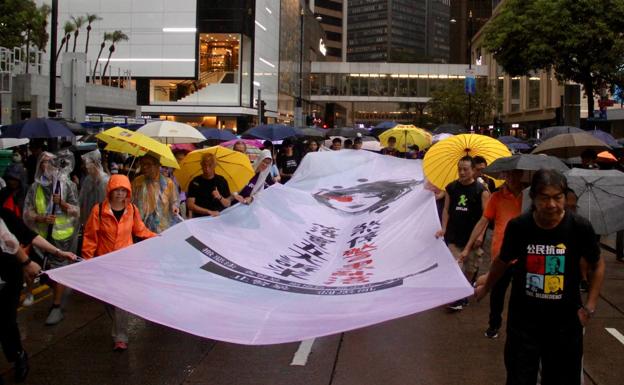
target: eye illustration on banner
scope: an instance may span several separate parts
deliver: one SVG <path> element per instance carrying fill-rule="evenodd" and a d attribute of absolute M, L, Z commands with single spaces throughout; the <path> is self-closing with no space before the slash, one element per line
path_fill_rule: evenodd
<path fill-rule="evenodd" d="M 366 179 L 358 179 L 359 184 L 351 187 L 335 186 L 331 189 L 323 189 L 313 194 L 314 198 L 319 202 L 333 209 L 354 215 L 369 213 L 380 213 L 388 209 L 390 204 L 403 196 L 413 190 L 414 187 L 423 182 L 421 181 L 412 180 L 392 181 L 380 181 L 370 182 Z"/>

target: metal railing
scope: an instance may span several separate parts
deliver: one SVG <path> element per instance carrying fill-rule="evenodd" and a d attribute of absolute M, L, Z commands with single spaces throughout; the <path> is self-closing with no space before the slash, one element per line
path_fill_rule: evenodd
<path fill-rule="evenodd" d="M 119 88 L 133 89 L 132 74 L 130 70 L 126 70 L 116 67 L 110 66 L 106 69 L 106 73 L 103 73 L 105 65 L 105 62 L 97 62 L 95 65 L 95 72 L 93 61 L 89 60 L 88 63 L 88 70 L 87 75 L 89 83 L 93 84 L 116 87 Z"/>
<path fill-rule="evenodd" d="M 12 90 L 13 60 L 12 55 L 12 51 L 4 47 L 0 47 L 0 93 L 10 93 Z"/>

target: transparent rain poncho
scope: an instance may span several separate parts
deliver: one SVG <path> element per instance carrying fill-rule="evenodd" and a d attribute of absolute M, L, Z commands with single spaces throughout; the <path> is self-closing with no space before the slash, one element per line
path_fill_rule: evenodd
<path fill-rule="evenodd" d="M 76 185 L 70 179 L 70 174 L 74 166 L 74 155 L 68 150 L 62 150 L 56 155 L 45 151 L 39 156 L 33 184 L 29 188 L 25 201 L 23 218 L 26 225 L 60 249 L 73 251 L 76 246 L 78 223 L 80 212 Z M 42 223 L 41 218 L 49 215 L 56 215 L 56 220 L 50 232 L 48 223 Z M 67 206 L 64 211 L 59 204 L 53 204 L 53 193 L 58 193 Z"/>
<path fill-rule="evenodd" d="M 79 195 L 80 209 L 80 224 L 84 226 L 94 205 L 101 203 L 106 197 L 106 187 L 110 176 L 103 171 L 100 151 L 96 149 L 81 156 L 87 171 L 87 175 L 82 182 Z"/>

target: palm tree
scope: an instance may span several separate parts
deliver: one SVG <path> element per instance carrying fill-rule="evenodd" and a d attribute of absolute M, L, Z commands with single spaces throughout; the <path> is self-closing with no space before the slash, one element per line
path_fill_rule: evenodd
<path fill-rule="evenodd" d="M 65 45 L 66 49 L 65 52 L 68 52 L 69 41 L 71 36 L 71 34 L 74 30 L 74 25 L 71 21 L 66 21 L 63 28 L 64 32 L 64 36 L 61 41 L 61 43 L 55 57 L 57 62 L 63 47 Z"/>
<path fill-rule="evenodd" d="M 87 35 L 85 47 L 85 54 L 88 53 L 90 33 L 92 29 L 91 24 L 96 21 L 101 20 L 102 20 L 102 18 L 95 14 L 89 14 L 87 13 L 85 17 L 86 17 L 87 25 Z"/>
<path fill-rule="evenodd" d="M 72 16 L 71 18 L 74 24 L 75 29 L 74 32 L 74 41 L 72 53 L 76 51 L 76 49 L 77 40 L 79 33 L 80 30 L 86 21 L 86 18 L 83 16 L 76 17 Z"/>
<path fill-rule="evenodd" d="M 106 42 L 112 40 L 113 34 L 111 33 L 105 32 L 103 36 L 103 40 L 100 46 L 100 49 L 94 66 L 93 71 L 92 79 L 94 79 L 96 75 L 97 66 L 102 53 L 106 45 Z"/>
<path fill-rule="evenodd" d="M 112 34 L 111 44 L 109 48 L 109 53 L 107 61 L 103 71 L 103 75 L 105 75 L 111 59 L 111 57 L 115 50 L 115 44 L 122 41 L 127 41 L 129 38 L 123 31 L 119 30 L 115 30 Z"/>

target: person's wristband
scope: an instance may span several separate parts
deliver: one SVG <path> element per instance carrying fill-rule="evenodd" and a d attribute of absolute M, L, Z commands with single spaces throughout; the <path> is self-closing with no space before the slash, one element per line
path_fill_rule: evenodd
<path fill-rule="evenodd" d="M 583 309 L 586 313 L 588 317 L 589 318 L 593 317 L 595 313 L 595 309 L 593 310 L 590 309 L 584 305 L 582 307 Z"/>
<path fill-rule="evenodd" d="M 30 258 L 27 258 L 25 261 L 20 263 L 22 267 L 25 267 L 29 265 L 32 261 Z"/>

